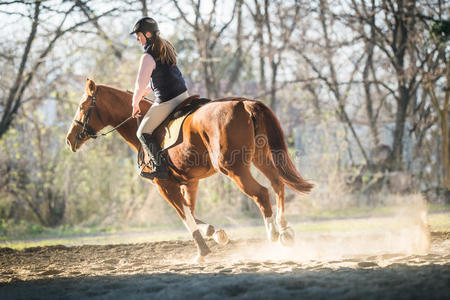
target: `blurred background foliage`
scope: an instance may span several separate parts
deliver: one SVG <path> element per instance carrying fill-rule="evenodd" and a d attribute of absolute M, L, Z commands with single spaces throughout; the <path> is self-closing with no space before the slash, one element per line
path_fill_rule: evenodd
<path fill-rule="evenodd" d="M 445 1 L 377 0 L 367 1 L 301 0 L 279 1 L 247 0 L 223 1 L 150 1 L 146 0 L 100 1 L 5 1 L 0 4 L 0 202 L 0 239 L 46 234 L 71 234 L 148 227 L 156 228 L 181 224 L 175 212 L 159 195 L 154 186 L 137 175 L 136 155 L 116 133 L 87 143 L 74 155 L 65 144 L 65 137 L 83 93 L 86 78 L 124 90 L 133 88 L 141 49 L 129 30 L 140 16 L 149 15 L 159 21 L 162 35 L 173 43 L 179 54 L 178 63 L 187 81 L 190 93 L 212 98 L 238 95 L 261 100 L 273 109 L 281 121 L 293 159 L 304 176 L 318 184 L 313 193 L 305 198 L 287 190 L 287 212 L 292 217 L 322 216 L 324 211 L 363 211 L 395 204 L 396 195 L 423 194 L 429 203 L 448 206 L 450 197 L 449 118 L 449 9 Z M 234 183 L 221 174 L 200 182 L 197 213 L 202 218 L 222 224 L 238 224 L 259 216 L 256 205 L 236 188 Z M 256 178 L 265 185 L 269 185 L 263 176 L 255 171 Z"/>

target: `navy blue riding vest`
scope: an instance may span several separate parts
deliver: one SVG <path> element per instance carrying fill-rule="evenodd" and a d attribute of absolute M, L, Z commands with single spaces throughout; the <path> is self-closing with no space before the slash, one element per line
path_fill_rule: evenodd
<path fill-rule="evenodd" d="M 170 65 L 166 63 L 162 63 L 160 59 L 156 59 L 151 49 L 151 44 L 144 47 L 145 52 L 151 55 L 154 59 L 156 63 L 156 66 L 152 73 L 151 78 L 151 86 L 156 98 L 155 103 L 161 103 L 170 100 L 187 91 L 187 88 L 184 80 L 182 74 L 179 69 L 176 65 Z"/>

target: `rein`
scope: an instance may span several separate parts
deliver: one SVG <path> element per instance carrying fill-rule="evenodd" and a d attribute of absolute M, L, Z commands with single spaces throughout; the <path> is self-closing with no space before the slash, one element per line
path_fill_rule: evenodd
<path fill-rule="evenodd" d="M 96 104 L 96 95 L 97 89 L 94 93 L 92 96 L 87 96 L 92 98 L 91 104 L 90 104 L 87 112 L 86 117 L 83 123 L 79 121 L 74 119 L 73 122 L 77 125 L 82 126 L 82 131 L 76 135 L 76 141 L 77 143 L 83 140 L 87 135 L 91 138 L 95 139 L 100 136 L 105 136 L 121 127 L 124 124 L 134 117 L 131 116 L 110 130 L 106 132 L 102 133 L 98 133 L 87 123 L 89 122 L 92 109 L 95 109 L 97 116 L 103 125 L 105 125 L 98 111 Z"/>

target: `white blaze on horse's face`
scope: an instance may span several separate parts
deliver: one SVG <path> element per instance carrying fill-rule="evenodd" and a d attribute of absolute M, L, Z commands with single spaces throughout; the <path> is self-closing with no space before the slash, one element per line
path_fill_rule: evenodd
<path fill-rule="evenodd" d="M 87 101 L 87 94 L 85 93 L 83 93 L 82 97 L 78 106 L 77 109 L 74 119 L 80 121 L 81 121 L 80 114 L 82 105 Z"/>
<path fill-rule="evenodd" d="M 81 120 L 80 116 L 81 110 L 80 106 L 78 106 L 74 117 L 74 120 L 77 120 L 81 122 Z"/>
<path fill-rule="evenodd" d="M 82 120 L 81 112 L 81 108 L 86 101 L 87 99 L 87 94 L 85 93 L 83 93 L 82 97 L 79 104 L 78 104 L 76 112 L 73 120 L 77 120 L 81 122 Z"/>
<path fill-rule="evenodd" d="M 66 142 L 69 146 L 73 152 L 76 152 L 80 147 L 84 141 L 82 142 L 77 141 L 76 136 L 81 132 L 82 128 L 74 122 L 72 122 L 66 137 Z M 76 121 L 82 122 L 83 118 L 83 116 L 81 112 L 81 108 L 86 101 L 88 97 L 86 93 L 84 93 L 81 100 L 79 105 L 78 106 L 73 120 L 78 120 Z"/>

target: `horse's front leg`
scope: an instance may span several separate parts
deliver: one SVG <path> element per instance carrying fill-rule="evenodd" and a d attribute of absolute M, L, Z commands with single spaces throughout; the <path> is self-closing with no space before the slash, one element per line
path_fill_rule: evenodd
<path fill-rule="evenodd" d="M 199 228 L 193 216 L 190 209 L 187 205 L 183 205 L 183 207 L 185 218 L 184 223 L 187 228 L 191 233 L 193 237 L 196 244 L 198 250 L 198 254 L 196 258 L 196 262 L 202 262 L 204 261 L 204 257 L 211 252 L 204 239 L 203 238 Z"/>
<path fill-rule="evenodd" d="M 200 262 L 204 261 L 204 257 L 211 252 L 205 241 L 202 236 L 200 231 L 190 209 L 183 196 L 181 192 L 179 184 L 174 182 L 170 180 L 160 180 L 156 179 L 157 186 L 161 194 L 175 209 L 185 225 L 189 231 L 192 235 L 198 250 L 198 254 L 196 258 L 196 262 Z"/>
<path fill-rule="evenodd" d="M 227 244 L 230 241 L 225 231 L 221 229 L 216 230 L 214 226 L 203 221 L 195 217 L 195 208 L 198 189 L 198 185 L 199 181 L 195 180 L 196 181 L 191 181 L 181 186 L 181 192 L 186 202 L 190 208 L 192 214 L 199 229 L 204 237 L 213 238 L 218 244 L 223 245 Z"/>
<path fill-rule="evenodd" d="M 229 241 L 228 235 L 226 233 L 223 229 L 218 229 L 216 230 L 214 226 L 210 224 L 208 224 L 196 218 L 195 219 L 197 225 L 204 236 L 209 238 L 213 238 L 215 242 L 219 244 L 220 245 L 226 245 Z"/>

